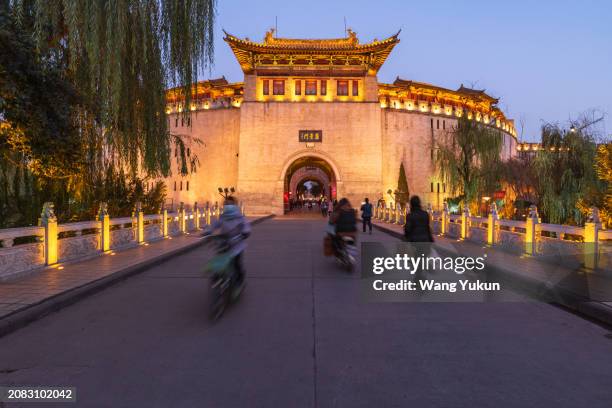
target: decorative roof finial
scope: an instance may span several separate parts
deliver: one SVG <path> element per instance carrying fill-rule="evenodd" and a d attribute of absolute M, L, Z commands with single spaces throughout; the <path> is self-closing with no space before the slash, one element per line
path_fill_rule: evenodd
<path fill-rule="evenodd" d="M 274 38 L 275 28 L 270 28 L 270 30 L 266 32 L 264 41 L 265 43 L 269 43 L 273 41 Z"/>

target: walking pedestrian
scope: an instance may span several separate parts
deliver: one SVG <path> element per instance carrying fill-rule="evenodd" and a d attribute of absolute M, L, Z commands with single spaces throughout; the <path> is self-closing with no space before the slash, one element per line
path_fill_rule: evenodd
<path fill-rule="evenodd" d="M 406 241 L 411 242 L 415 252 L 413 256 L 418 257 L 423 256 L 428 257 L 431 250 L 431 246 L 434 241 L 430 227 L 429 218 L 429 214 L 421 208 L 420 198 L 417 196 L 410 197 L 410 212 L 407 216 L 404 228 L 404 234 Z M 422 280 L 423 266 L 415 271 L 414 278 L 418 281 Z"/>
<path fill-rule="evenodd" d="M 417 196 L 412 196 L 410 199 L 410 213 L 407 215 L 404 230 L 404 234 L 407 241 L 421 243 L 430 243 L 434 242 L 429 223 L 429 214 L 421 208 L 420 198 Z"/>
<path fill-rule="evenodd" d="M 328 204 L 326 200 L 323 200 L 321 203 L 321 208 L 320 206 L 321 212 L 323 217 L 327 216 L 328 208 Z"/>
<path fill-rule="evenodd" d="M 372 225 L 371 221 L 372 215 L 372 205 L 373 204 L 369 203 L 369 199 L 366 197 L 364 201 L 365 201 L 363 205 L 361 207 L 361 214 L 363 229 L 363 233 L 367 232 L 366 231 L 366 226 L 369 226 L 369 233 L 371 236 L 372 232 Z"/>

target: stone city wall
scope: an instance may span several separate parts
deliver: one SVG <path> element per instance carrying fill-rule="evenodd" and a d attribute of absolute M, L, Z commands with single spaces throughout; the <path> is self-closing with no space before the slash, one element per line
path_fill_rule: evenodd
<path fill-rule="evenodd" d="M 240 153 L 238 169 L 238 195 L 249 208 L 250 213 L 283 213 L 284 178 L 287 168 L 297 159 L 310 156 L 325 160 L 334 171 L 336 179 L 337 197 L 347 197 L 354 203 L 358 203 L 372 191 L 378 191 L 380 196 L 382 158 L 380 140 L 380 108 L 377 103 L 351 102 L 341 103 L 316 103 L 244 102 L 241 107 L 240 142 Z M 299 130 L 322 130 L 322 143 L 314 143 L 310 146 L 298 139 Z"/>

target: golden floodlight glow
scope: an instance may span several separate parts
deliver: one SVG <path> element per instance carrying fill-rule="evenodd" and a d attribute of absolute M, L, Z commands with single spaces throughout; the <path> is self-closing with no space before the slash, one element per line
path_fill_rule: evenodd
<path fill-rule="evenodd" d="M 167 237 L 168 235 L 168 218 L 167 211 L 165 208 L 162 212 L 161 217 L 162 217 L 161 221 L 162 225 L 162 235 L 163 237 Z"/>
<path fill-rule="evenodd" d="M 102 240 L 101 244 L 101 248 L 103 252 L 106 252 L 110 250 L 110 218 L 108 214 L 106 214 L 101 217 L 102 219 L 100 220 L 101 224 Z"/>
<path fill-rule="evenodd" d="M 139 243 L 143 243 L 144 241 L 144 212 L 140 211 L 137 214 L 137 242 Z"/>
<path fill-rule="evenodd" d="M 46 225 L 45 234 L 46 264 L 51 265 L 56 264 L 58 260 L 58 228 L 56 220 L 49 220 Z"/>

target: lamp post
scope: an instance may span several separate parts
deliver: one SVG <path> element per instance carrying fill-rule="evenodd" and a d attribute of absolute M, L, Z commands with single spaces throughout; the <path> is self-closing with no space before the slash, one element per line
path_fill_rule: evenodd
<path fill-rule="evenodd" d="M 218 191 L 220 195 L 226 199 L 232 194 L 235 193 L 235 188 L 233 187 L 218 187 Z"/>
<path fill-rule="evenodd" d="M 574 133 L 577 131 L 581 131 L 581 130 L 586 128 L 603 120 L 604 118 L 604 116 L 603 116 L 599 118 L 591 121 L 577 128 L 573 122 L 570 127 L 570 132 Z"/>

